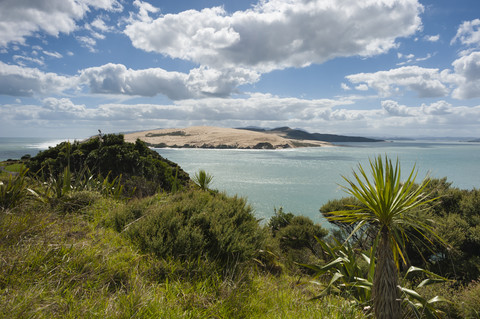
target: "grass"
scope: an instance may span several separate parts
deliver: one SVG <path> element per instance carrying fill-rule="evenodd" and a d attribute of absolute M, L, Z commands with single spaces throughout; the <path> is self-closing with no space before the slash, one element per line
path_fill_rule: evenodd
<path fill-rule="evenodd" d="M 245 268 L 241 275 L 234 278 L 226 276 L 199 259 L 198 264 L 188 265 L 174 258 L 159 259 L 150 254 L 142 253 L 121 233 L 107 226 L 106 220 L 111 212 L 123 207 L 126 203 L 110 198 L 100 197 L 90 205 L 72 213 L 57 212 L 46 204 L 34 202 L 13 213 L 0 211 L 0 318 L 321 318 L 362 318 L 363 314 L 344 299 L 330 296 L 317 301 L 308 300 L 319 292 L 313 286 L 298 284 L 304 279 L 287 275 L 277 277 L 258 271 L 255 267 Z M 195 269 L 201 274 L 195 277 L 184 273 L 184 269 Z"/>

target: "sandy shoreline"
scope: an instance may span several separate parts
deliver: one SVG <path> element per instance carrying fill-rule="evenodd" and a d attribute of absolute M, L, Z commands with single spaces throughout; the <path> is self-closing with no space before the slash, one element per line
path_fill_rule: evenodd
<path fill-rule="evenodd" d="M 151 130 L 125 134 L 125 140 L 128 142 L 134 142 L 139 139 L 154 147 L 191 148 L 220 148 L 243 149 L 276 149 L 306 147 L 311 147 L 330 146 L 330 143 L 321 141 L 288 139 L 273 133 L 267 133 L 238 129 L 202 126 L 184 128 Z"/>

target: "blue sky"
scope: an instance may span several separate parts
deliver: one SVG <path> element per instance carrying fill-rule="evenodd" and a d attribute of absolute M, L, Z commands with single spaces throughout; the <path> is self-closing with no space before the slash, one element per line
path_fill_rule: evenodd
<path fill-rule="evenodd" d="M 391 136 L 480 137 L 480 2 L 476 0 L 290 0 L 236 1 L 204 0 L 181 1 L 67 0 L 5 0 L 0 2 L 0 136 L 34 136 L 80 138 L 96 134 L 97 130 L 113 132 L 205 125 L 228 127 L 256 126 L 269 127 L 289 126 L 314 132 L 386 137 Z"/>

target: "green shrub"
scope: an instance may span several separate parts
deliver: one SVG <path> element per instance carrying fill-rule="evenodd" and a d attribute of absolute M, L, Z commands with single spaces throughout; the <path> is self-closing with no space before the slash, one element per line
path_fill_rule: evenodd
<path fill-rule="evenodd" d="M 193 260 L 203 257 L 215 262 L 230 270 L 238 264 L 251 259 L 262 246 L 262 232 L 257 221 L 252 213 L 251 207 L 247 205 L 245 199 L 234 197 L 229 197 L 223 194 L 214 195 L 208 192 L 194 191 L 189 191 L 172 196 L 168 201 L 145 199 L 146 203 L 139 201 L 127 206 L 127 211 L 117 213 L 114 217 L 117 230 L 123 224 L 131 222 L 125 229 L 126 234 L 144 251 L 153 253 L 160 258 L 168 258 L 173 257 L 182 260 Z M 132 206 L 138 207 L 144 204 L 145 208 L 141 210 L 128 208 Z M 136 221 L 131 223 L 132 218 Z"/>
<path fill-rule="evenodd" d="M 134 176 L 147 181 L 140 190 L 144 193 L 150 194 L 160 189 L 169 191 L 178 186 L 185 186 L 189 180 L 188 174 L 178 167 L 178 165 L 162 157 L 156 152 L 148 148 L 146 144 L 138 139 L 135 143 L 125 143 L 123 135 L 107 134 L 101 137 L 97 136 L 83 142 L 64 142 L 39 153 L 30 159 L 27 163 L 32 172 L 49 177 L 56 177 L 61 175 L 67 167 L 74 177 L 84 171 L 86 167 L 91 174 L 105 177 L 109 175 L 113 178 L 123 176 L 124 183 Z M 133 188 L 140 185 L 135 178 L 131 183 Z M 148 193 L 144 190 L 148 186 Z"/>
<path fill-rule="evenodd" d="M 328 230 L 319 225 L 314 223 L 310 218 L 303 216 L 296 216 L 291 213 L 285 213 L 282 208 L 275 210 L 274 216 L 271 217 L 267 226 L 269 228 L 273 238 L 273 246 L 280 250 L 276 253 L 284 258 L 286 264 L 290 267 L 296 267 L 293 263 L 306 263 L 313 262 L 318 255 L 320 248 L 316 239 L 317 238 L 323 239 L 328 234 Z M 269 261 L 271 257 L 265 259 Z"/>

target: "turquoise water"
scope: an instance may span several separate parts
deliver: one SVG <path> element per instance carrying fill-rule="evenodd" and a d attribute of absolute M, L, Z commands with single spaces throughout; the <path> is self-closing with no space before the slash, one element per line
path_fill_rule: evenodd
<path fill-rule="evenodd" d="M 468 189 L 480 187 L 480 144 L 462 143 L 401 142 L 386 143 L 358 143 L 346 146 L 267 151 L 259 150 L 215 150 L 193 149 L 155 149 L 163 156 L 177 163 L 189 173 L 193 174 L 201 168 L 214 175 L 212 187 L 226 192 L 231 195 L 237 194 L 246 197 L 254 208 L 258 217 L 266 219 L 272 215 L 274 207 L 282 207 L 287 211 L 308 216 L 317 222 L 324 223 L 318 209 L 330 199 L 340 198 L 346 196 L 339 184 L 344 185 L 342 175 L 349 176 L 358 163 L 368 164 L 368 159 L 380 155 L 388 154 L 392 158 L 398 157 L 405 174 L 411 170 L 416 163 L 420 180 L 428 174 L 432 177 L 446 177 L 455 186 Z"/>
<path fill-rule="evenodd" d="M 438 178 L 446 177 L 455 186 L 467 189 L 480 188 L 480 143 L 414 142 L 356 143 L 344 146 L 282 150 L 228 150 L 194 149 L 155 149 L 163 156 L 177 163 L 191 175 L 203 168 L 214 176 L 212 187 L 230 194 L 246 197 L 259 218 L 267 219 L 273 214 L 274 208 L 282 207 L 287 211 L 308 216 L 317 222 L 324 223 L 318 209 L 329 200 L 346 196 L 338 184 L 344 185 L 341 175 L 349 176 L 358 163 L 367 164 L 369 158 L 386 154 L 393 158 L 399 157 L 404 173 L 409 172 L 416 162 L 420 179 L 428 175 Z M 26 154 L 35 155 L 38 151 L 55 145 L 63 140 L 57 139 L 33 138 L 0 138 L 0 160 L 11 158 L 19 158 Z"/>

